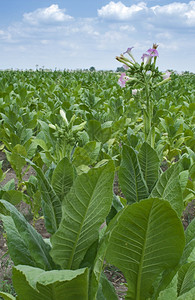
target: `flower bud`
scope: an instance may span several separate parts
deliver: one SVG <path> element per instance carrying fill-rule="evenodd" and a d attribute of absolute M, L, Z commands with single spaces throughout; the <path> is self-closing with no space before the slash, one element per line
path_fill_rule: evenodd
<path fill-rule="evenodd" d="M 138 91 L 137 89 L 132 89 L 132 95 L 136 95 Z"/>
<path fill-rule="evenodd" d="M 68 121 L 66 117 L 66 114 L 63 109 L 60 109 L 60 114 L 63 119 L 64 120 L 66 125 L 68 126 L 69 125 Z"/>
<path fill-rule="evenodd" d="M 56 130 L 56 126 L 50 123 L 48 126 L 53 129 Z"/>

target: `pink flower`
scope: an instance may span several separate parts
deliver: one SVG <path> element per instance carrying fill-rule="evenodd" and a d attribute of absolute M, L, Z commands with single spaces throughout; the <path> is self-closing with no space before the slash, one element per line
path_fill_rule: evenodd
<path fill-rule="evenodd" d="M 134 57 L 131 51 L 134 47 L 129 47 L 131 48 L 127 48 L 127 49 L 123 54 L 127 53 L 133 60 L 135 62 L 136 62 Z"/>
<path fill-rule="evenodd" d="M 127 77 L 125 73 L 121 73 L 121 75 L 118 81 L 118 83 L 121 87 L 125 87 L 126 81 L 130 80 L 129 79 L 128 75 Z"/>
<path fill-rule="evenodd" d="M 151 57 L 159 56 L 158 52 L 155 48 L 151 48 L 147 50 L 147 51 Z"/>
<path fill-rule="evenodd" d="M 144 63 L 144 65 L 150 64 L 151 62 L 152 56 L 151 56 L 148 54 L 144 53 L 141 58 Z"/>
<path fill-rule="evenodd" d="M 128 54 L 131 56 L 131 50 L 135 47 L 129 47 L 131 48 L 127 48 L 127 49 L 123 54 L 127 53 Z"/>
<path fill-rule="evenodd" d="M 167 71 L 163 74 L 163 80 L 167 79 L 171 76 L 171 72 Z"/>

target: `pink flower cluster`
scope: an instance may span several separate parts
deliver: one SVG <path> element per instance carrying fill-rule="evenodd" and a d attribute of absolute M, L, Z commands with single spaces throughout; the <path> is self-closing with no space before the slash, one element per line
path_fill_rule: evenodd
<path fill-rule="evenodd" d="M 121 73 L 121 75 L 119 79 L 118 78 L 118 83 L 121 87 L 125 87 L 126 82 L 129 80 L 129 79 L 128 75 L 127 77 L 125 73 Z"/>
<path fill-rule="evenodd" d="M 147 53 L 144 53 L 141 58 L 144 63 L 144 65 L 150 64 L 152 59 L 152 57 L 156 57 L 159 56 L 158 52 L 155 48 L 151 48 L 147 50 Z"/>

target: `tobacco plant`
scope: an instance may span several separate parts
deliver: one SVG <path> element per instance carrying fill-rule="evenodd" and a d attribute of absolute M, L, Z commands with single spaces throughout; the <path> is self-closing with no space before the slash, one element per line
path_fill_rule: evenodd
<path fill-rule="evenodd" d="M 149 144 L 144 143 L 138 154 L 133 148 L 126 145 L 123 146 L 121 165 L 119 169 L 119 182 L 126 199 L 116 197 L 122 204 L 110 217 L 108 226 L 100 229 L 112 209 L 113 203 L 113 183 L 115 172 L 114 162 L 110 160 L 99 162 L 96 166 L 78 176 L 69 160 L 65 158 L 59 162 L 52 174 L 50 182 L 38 166 L 28 161 L 36 171 L 42 198 L 42 206 L 46 228 L 51 235 L 50 239 L 44 240 L 17 210 L 14 206 L 4 200 L 0 200 L 0 210 L 7 236 L 7 241 L 10 255 L 15 265 L 13 272 L 13 282 L 17 295 L 17 299 L 109 299 L 118 299 L 115 290 L 103 273 L 104 265 L 104 260 L 118 267 L 123 273 L 126 279 L 128 287 L 126 299 L 136 300 L 147 299 L 156 299 L 161 300 L 173 294 L 173 299 L 186 299 L 192 295 L 195 288 L 193 280 L 187 281 L 188 277 L 194 276 L 195 268 L 193 257 L 195 243 L 194 236 L 194 220 L 189 226 L 185 234 L 182 226 L 181 217 L 183 206 L 182 192 L 184 188 L 179 178 L 184 166 L 179 162 L 165 172 L 161 174 L 159 167 L 159 160 L 156 152 Z M 0 293 L 4 299 L 16 299 L 5 293 Z"/>

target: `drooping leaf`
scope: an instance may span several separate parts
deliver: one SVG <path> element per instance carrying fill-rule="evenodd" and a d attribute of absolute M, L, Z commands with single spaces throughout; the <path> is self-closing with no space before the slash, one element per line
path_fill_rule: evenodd
<path fill-rule="evenodd" d="M 158 156 L 156 152 L 148 143 L 144 142 L 140 149 L 138 156 L 139 160 L 139 161 L 143 175 L 144 178 L 147 184 L 149 192 L 151 192 L 155 184 L 158 179 L 159 173 L 159 160 Z"/>
<path fill-rule="evenodd" d="M 137 202 L 140 200 L 148 198 L 148 190 L 138 159 L 134 149 L 133 148 L 126 145 L 124 145 L 123 148 L 122 155 L 122 159 L 119 171 L 119 181 L 122 191 L 126 197 L 127 201 L 127 203 L 131 204 L 132 203 Z"/>
<path fill-rule="evenodd" d="M 60 270 L 44 271 L 44 270 L 27 266 L 18 266 L 13 269 L 13 281 L 14 287 L 18 296 L 18 299 L 23 300 L 65 300 L 63 299 L 72 300 L 79 299 L 84 300 L 88 300 L 88 269 L 69 270 Z"/>
<path fill-rule="evenodd" d="M 47 270 L 51 270 L 55 265 L 50 257 L 49 252 L 51 247 L 45 243 L 41 235 L 29 224 L 21 213 L 11 204 L 4 200 L 0 200 L 0 216 L 3 221 L 7 236 L 7 240 L 9 252 L 12 259 L 15 265 L 21 264 L 25 264 L 41 268 Z"/>
<path fill-rule="evenodd" d="M 134 299 L 141 300 L 146 299 L 151 296 L 153 283 L 162 272 L 167 269 L 173 268 L 179 263 L 185 243 L 184 232 L 182 224 L 175 211 L 173 210 L 168 202 L 160 199 L 150 198 L 126 207 L 115 217 L 116 226 L 112 230 L 108 245 L 106 256 L 106 260 L 120 269 L 123 273 L 128 283 L 128 288 L 127 299 Z M 114 219 L 108 227 L 107 231 L 109 231 L 109 226 L 113 226 Z"/>
<path fill-rule="evenodd" d="M 180 168 L 178 163 L 177 163 L 165 171 L 160 177 L 151 193 L 150 197 L 156 197 L 164 199 L 168 201 L 169 201 L 172 206 L 176 211 L 179 217 L 181 215 L 184 207 L 183 202 L 182 191 L 179 182 L 179 176 Z"/>
<path fill-rule="evenodd" d="M 51 251 L 51 254 L 55 262 L 63 268 L 74 269 L 78 268 L 88 249 L 98 237 L 98 233 L 100 226 L 105 220 L 111 206 L 113 193 L 112 188 L 114 176 L 114 163 L 111 161 L 101 167 L 92 169 L 88 173 L 84 173 L 76 178 L 72 188 L 63 201 L 63 216 L 58 230 L 52 237 L 51 241 L 53 247 Z"/>
<path fill-rule="evenodd" d="M 101 275 L 99 284 L 99 288 L 98 290 L 96 299 L 99 300 L 109 299 L 116 300 L 118 299 L 118 297 L 116 293 L 115 289 L 111 282 L 107 279 L 106 275 L 102 272 Z"/>
<path fill-rule="evenodd" d="M 65 196 L 69 191 L 73 183 L 73 168 L 71 164 L 68 159 L 68 158 L 65 157 L 60 161 L 54 170 L 51 183 L 52 185 L 54 190 L 61 201 L 62 201 Z"/>
<path fill-rule="evenodd" d="M 16 300 L 16 298 L 12 295 L 7 293 L 1 292 L 0 291 L 0 296 L 3 297 L 4 300 Z"/>
<path fill-rule="evenodd" d="M 45 222 L 45 225 L 48 232 L 52 234 L 56 231 L 59 226 L 61 220 L 62 212 L 61 206 L 61 202 L 50 183 L 49 183 L 42 170 L 35 164 L 31 161 L 27 159 L 26 160 L 35 170 L 37 174 L 37 177 L 40 190 L 43 202 L 43 210 Z"/>

